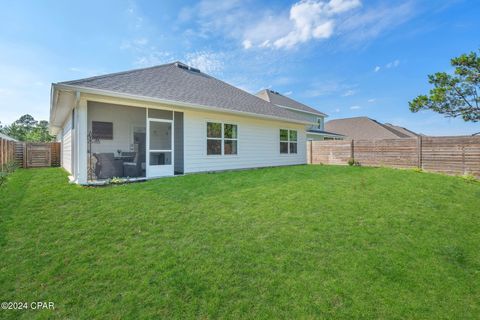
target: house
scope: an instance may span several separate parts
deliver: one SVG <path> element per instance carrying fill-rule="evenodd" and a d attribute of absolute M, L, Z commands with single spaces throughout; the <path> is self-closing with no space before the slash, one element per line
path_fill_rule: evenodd
<path fill-rule="evenodd" d="M 264 89 L 259 92 L 255 95 L 279 107 L 285 108 L 309 118 L 309 120 L 315 124 L 307 127 L 307 140 L 334 140 L 343 139 L 342 135 L 324 130 L 324 119 L 327 115 L 315 109 L 290 98 L 272 90 Z"/>
<path fill-rule="evenodd" d="M 397 126 L 387 123 L 383 124 L 373 119 L 366 117 L 354 117 L 352 118 L 337 119 L 329 121 L 325 124 L 325 129 L 328 131 L 337 133 L 352 139 L 388 139 L 411 138 L 415 138 L 419 136 L 419 134 L 405 128 Z"/>
<path fill-rule="evenodd" d="M 302 164 L 306 163 L 307 128 L 317 124 L 312 115 L 324 116 L 324 114 L 295 107 L 282 107 L 253 95 L 180 62 L 175 62 L 158 66 L 104 75 L 83 79 L 52 84 L 50 114 L 50 131 L 61 143 L 62 166 L 71 174 L 71 181 L 80 184 L 94 183 L 114 177 L 124 177 L 144 179 L 198 172 Z"/>

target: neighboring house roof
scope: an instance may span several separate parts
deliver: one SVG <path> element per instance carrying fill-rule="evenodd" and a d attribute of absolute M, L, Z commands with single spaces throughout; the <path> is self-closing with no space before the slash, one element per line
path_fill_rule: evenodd
<path fill-rule="evenodd" d="M 322 116 L 326 116 L 326 114 L 319 111 L 313 108 L 299 102 L 283 95 L 275 91 L 267 89 L 265 89 L 260 91 L 255 95 L 278 106 L 293 109 L 300 111 L 314 114 Z"/>
<path fill-rule="evenodd" d="M 0 138 L 6 140 L 17 141 L 19 141 L 9 136 L 2 133 L 0 133 Z"/>
<path fill-rule="evenodd" d="M 418 134 L 406 128 L 394 125 L 389 123 L 384 123 L 386 124 L 382 124 L 385 126 L 395 130 L 410 137 L 417 137 L 421 135 L 419 134 Z"/>
<path fill-rule="evenodd" d="M 254 114 L 269 117 L 278 118 L 295 122 L 309 123 L 308 118 L 290 110 L 278 107 L 249 93 L 186 65 L 180 62 L 176 62 L 168 64 L 87 78 L 78 80 L 62 82 L 53 85 L 58 87 L 65 86 L 72 86 L 80 88 L 99 90 L 106 94 L 111 93 L 126 94 L 138 99 L 155 99 L 166 101 L 185 103 L 193 107 L 204 107 L 215 108 L 226 111 Z"/>
<path fill-rule="evenodd" d="M 351 118 L 332 120 L 325 123 L 325 130 L 338 133 L 353 139 L 387 139 L 410 138 L 416 137 L 417 134 L 407 129 L 389 124 L 383 124 L 373 119 L 366 117 L 355 117 Z"/>
<path fill-rule="evenodd" d="M 332 136 L 345 137 L 341 134 L 340 134 L 332 132 L 325 131 L 323 130 L 310 128 L 310 129 L 307 130 L 307 134 L 311 134 L 326 135 Z"/>

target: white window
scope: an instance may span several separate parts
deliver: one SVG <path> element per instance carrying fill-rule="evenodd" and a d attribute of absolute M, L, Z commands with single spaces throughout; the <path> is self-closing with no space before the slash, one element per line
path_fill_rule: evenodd
<path fill-rule="evenodd" d="M 236 155 L 238 152 L 238 129 L 237 125 L 233 124 L 223 123 L 207 122 L 207 155 Z"/>
<path fill-rule="evenodd" d="M 297 130 L 280 129 L 280 153 L 283 154 L 297 154 Z"/>

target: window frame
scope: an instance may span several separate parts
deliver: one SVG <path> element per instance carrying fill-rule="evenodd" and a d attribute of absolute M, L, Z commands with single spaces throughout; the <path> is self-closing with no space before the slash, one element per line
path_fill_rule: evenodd
<path fill-rule="evenodd" d="M 280 128 L 278 132 L 279 132 L 279 142 L 278 147 L 279 145 L 279 151 L 280 155 L 294 155 L 298 154 L 298 130 L 294 129 L 292 129 Z M 281 132 L 282 130 L 287 131 L 287 140 L 282 140 L 281 136 Z M 281 144 L 283 143 L 287 143 L 287 152 L 282 152 Z M 291 152 L 291 147 L 292 143 L 296 145 L 296 149 L 295 147 L 296 152 Z M 295 132 L 295 136 L 296 136 L 295 140 L 291 140 L 291 132 Z"/>
<path fill-rule="evenodd" d="M 239 152 L 239 127 L 238 123 L 231 121 L 207 120 L 206 119 L 205 126 L 205 149 L 206 156 L 211 157 L 229 156 L 228 157 L 234 156 L 238 156 Z M 212 137 L 208 137 L 208 123 L 215 123 L 221 125 L 221 138 Z M 208 154 L 208 140 L 219 140 L 221 144 L 221 154 Z M 236 154 L 225 154 L 225 141 L 236 141 Z M 225 125 L 232 125 L 236 126 L 236 138 L 225 138 Z"/>

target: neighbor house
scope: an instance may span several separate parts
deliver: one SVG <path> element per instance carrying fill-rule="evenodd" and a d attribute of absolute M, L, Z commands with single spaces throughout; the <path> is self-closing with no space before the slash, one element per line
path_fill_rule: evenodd
<path fill-rule="evenodd" d="M 337 119 L 329 121 L 325 124 L 326 131 L 335 132 L 351 139 L 388 139 L 411 138 L 415 138 L 419 136 L 419 134 L 405 128 L 387 123 L 383 124 L 373 119 L 366 117 L 353 117 L 351 118 Z"/>
<path fill-rule="evenodd" d="M 261 98 L 279 107 L 288 109 L 292 111 L 308 118 L 314 124 L 307 127 L 306 130 L 307 140 L 340 140 L 344 138 L 341 134 L 330 132 L 324 130 L 324 120 L 327 115 L 315 109 L 304 104 L 272 90 L 265 89 L 258 92 L 256 95 Z"/>
<path fill-rule="evenodd" d="M 260 167 L 305 164 L 308 128 L 318 125 L 318 119 L 311 116 L 323 118 L 324 114 L 317 111 L 307 110 L 297 106 L 279 106 L 242 90 L 179 62 L 53 84 L 51 92 L 50 130 L 61 142 L 61 151 L 62 166 L 71 174 L 70 179 L 75 183 L 86 184 L 114 177 L 124 177 L 144 179 L 188 173 Z"/>

